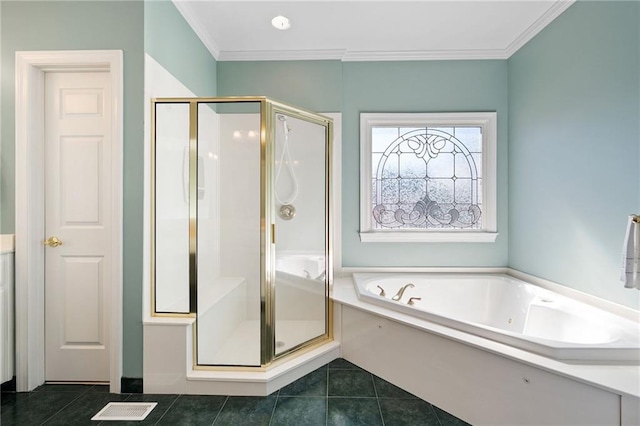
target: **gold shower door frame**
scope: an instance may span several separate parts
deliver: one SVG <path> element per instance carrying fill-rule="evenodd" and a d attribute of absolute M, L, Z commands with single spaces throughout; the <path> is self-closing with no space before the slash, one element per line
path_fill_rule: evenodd
<path fill-rule="evenodd" d="M 333 339 L 333 311 L 329 296 L 329 288 L 333 281 L 332 242 L 330 231 L 333 221 L 330 202 L 331 194 L 331 168 L 333 129 L 332 120 L 319 114 L 261 96 L 249 97 L 235 97 L 157 98 L 151 100 L 151 165 L 150 169 L 151 195 L 151 240 L 150 273 L 151 316 L 156 317 L 194 318 L 193 331 L 193 361 L 195 369 L 264 371 L 275 361 L 310 350 Z M 197 286 L 198 232 L 197 225 L 198 187 L 198 104 L 209 104 L 214 103 L 259 103 L 260 107 L 260 304 L 260 331 L 261 335 L 260 350 L 260 367 L 202 365 L 198 363 L 197 312 L 198 301 Z M 274 185 L 275 147 L 276 140 L 275 123 L 276 114 L 282 114 L 325 127 L 325 224 L 325 333 L 275 356 L 275 288 L 276 208 L 273 191 Z M 189 313 L 157 312 L 156 307 L 156 265 L 155 261 L 156 243 L 156 177 L 156 107 L 160 104 L 189 104 L 189 294 Z"/>

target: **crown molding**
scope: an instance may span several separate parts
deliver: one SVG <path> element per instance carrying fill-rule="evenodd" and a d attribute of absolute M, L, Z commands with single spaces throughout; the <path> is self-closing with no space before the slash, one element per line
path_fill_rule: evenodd
<path fill-rule="evenodd" d="M 502 49 L 468 49 L 464 50 L 448 50 L 402 51 L 347 51 L 342 60 L 346 62 L 365 61 L 417 61 L 440 60 L 471 60 L 494 59 L 507 59 L 506 52 Z"/>
<path fill-rule="evenodd" d="M 263 50 L 241 51 L 221 51 L 217 60 L 222 61 L 274 61 L 297 60 L 342 60 L 346 51 L 342 49 L 313 49 L 311 50 Z"/>
<path fill-rule="evenodd" d="M 367 61 L 413 61 L 436 60 L 469 60 L 492 59 L 507 59 L 506 53 L 503 49 L 483 50 L 412 51 L 352 51 L 338 49 L 334 50 L 266 50 L 244 51 L 221 51 L 217 61 L 273 61 L 296 60 L 338 60 L 346 62 Z"/>
<path fill-rule="evenodd" d="M 189 2 L 177 0 L 172 0 L 172 2 L 188 24 L 216 60 L 220 57 L 220 49 L 217 44 L 210 35 L 202 23 L 198 16 L 192 9 Z"/>
<path fill-rule="evenodd" d="M 548 25 L 572 5 L 575 3 L 575 0 L 558 0 L 542 15 L 512 42 L 505 50 L 506 58 L 510 57 L 514 54 Z"/>
<path fill-rule="evenodd" d="M 171 0 L 175 6 L 199 38 L 217 61 L 269 61 L 302 60 L 338 60 L 346 62 L 369 61 L 417 61 L 440 60 L 489 60 L 493 59 L 504 60 L 510 57 L 573 4 L 577 0 L 556 0 L 554 4 L 511 43 L 504 49 L 481 49 L 405 51 L 351 51 L 344 49 L 279 50 L 221 51 L 217 44 L 203 25 L 199 17 L 192 9 L 189 2 L 178 0 Z"/>

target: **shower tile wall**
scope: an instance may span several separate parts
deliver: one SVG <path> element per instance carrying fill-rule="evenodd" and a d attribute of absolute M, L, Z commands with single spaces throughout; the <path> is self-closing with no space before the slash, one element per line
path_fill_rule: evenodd
<path fill-rule="evenodd" d="M 155 246 L 156 310 L 162 312 L 189 312 L 189 251 L 189 211 L 188 184 L 185 186 L 185 173 L 188 177 L 189 109 L 187 104 L 159 104 L 156 108 L 156 147 L 155 164 L 156 168 L 155 179 L 156 188 L 155 199 L 155 227 L 156 237 Z"/>
<path fill-rule="evenodd" d="M 220 134 L 220 215 L 221 277 L 245 277 L 247 282 L 247 320 L 258 320 L 260 311 L 260 159 L 259 116 L 255 114 L 222 114 L 220 122 L 221 127 Z"/>
<path fill-rule="evenodd" d="M 221 276 L 220 265 L 220 252 L 221 248 L 220 241 L 220 146 L 220 115 L 215 112 L 213 105 L 205 104 L 199 104 L 198 109 L 198 180 L 197 184 L 198 204 L 198 278 L 198 292 L 209 292 L 213 290 L 215 280 Z"/>

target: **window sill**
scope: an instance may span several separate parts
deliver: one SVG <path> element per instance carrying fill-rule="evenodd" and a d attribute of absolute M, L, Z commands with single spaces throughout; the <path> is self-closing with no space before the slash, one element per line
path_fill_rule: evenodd
<path fill-rule="evenodd" d="M 431 242 L 446 243 L 475 242 L 490 243 L 495 242 L 498 232 L 373 232 L 360 232 L 360 238 L 361 242 Z"/>

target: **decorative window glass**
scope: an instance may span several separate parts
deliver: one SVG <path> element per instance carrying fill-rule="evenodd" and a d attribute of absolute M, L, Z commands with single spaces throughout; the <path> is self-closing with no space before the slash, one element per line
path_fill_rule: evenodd
<path fill-rule="evenodd" d="M 398 114 L 362 113 L 361 119 L 361 241 L 494 241 L 496 237 L 496 113 Z"/>

